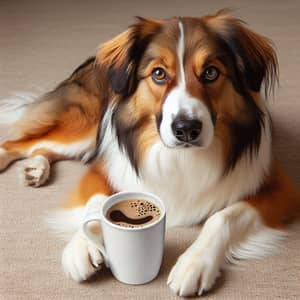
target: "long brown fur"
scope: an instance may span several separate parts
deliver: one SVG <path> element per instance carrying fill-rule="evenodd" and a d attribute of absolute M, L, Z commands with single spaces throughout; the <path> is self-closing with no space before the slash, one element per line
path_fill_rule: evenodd
<path fill-rule="evenodd" d="M 125 129 L 131 121 L 133 129 L 141 119 L 145 120 L 139 126 L 135 138 L 141 154 L 136 160 L 142 160 L 149 147 L 159 137 L 155 130 L 155 120 L 148 116 L 160 114 L 162 100 L 169 90 L 154 87 L 151 82 L 143 83 L 135 90 L 134 86 L 140 77 L 147 77 L 147 58 L 152 56 L 149 52 L 139 61 L 141 68 L 133 58 L 127 55 L 136 44 L 149 43 L 151 37 L 158 35 L 152 44 L 152 49 L 165 54 L 165 59 L 155 64 L 173 64 L 175 59 L 170 56 L 170 46 L 163 39 L 165 32 L 159 37 L 164 21 L 140 19 L 137 23 L 115 38 L 101 46 L 96 57 L 90 59 L 82 65 L 66 80 L 60 84 L 57 88 L 29 106 L 24 117 L 15 124 L 16 130 L 20 135 L 19 139 L 5 142 L 1 147 L 7 151 L 12 160 L 23 158 L 41 153 L 53 161 L 82 157 L 82 155 L 63 155 L 55 153 L 55 149 L 41 149 L 29 155 L 28 151 L 35 145 L 44 141 L 50 141 L 65 145 L 88 139 L 93 140 L 96 148 L 96 140 L 103 115 L 109 102 L 119 103 L 125 88 L 133 100 L 132 105 L 127 107 L 118 117 L 119 127 Z M 226 42 L 238 41 L 239 52 L 244 56 L 236 58 L 240 60 L 241 72 L 246 74 L 244 84 L 256 91 L 264 79 L 267 89 L 272 88 L 278 77 L 278 61 L 269 40 L 249 30 L 241 21 L 226 14 L 220 14 L 200 19 L 194 18 L 186 19 L 193 27 L 203 23 L 209 34 L 218 35 Z M 271 174 L 257 194 L 245 200 L 257 209 L 268 226 L 279 227 L 298 214 L 299 200 L 298 195 L 292 185 L 276 164 L 272 164 Z M 253 121 L 246 108 L 235 112 L 230 101 L 237 101 L 239 107 L 244 105 L 238 97 L 233 100 L 228 96 L 233 92 L 220 79 L 219 86 L 211 87 L 206 95 L 194 85 L 188 86 L 190 93 L 196 96 L 201 96 L 218 116 L 217 122 L 222 123 L 215 132 L 225 143 L 224 160 L 230 160 L 233 151 L 231 125 L 236 122 L 243 125 Z M 113 192 L 101 167 L 94 164 L 66 207 L 73 207 L 84 204 L 90 196 L 97 192 L 102 192 L 107 195 Z M 209 39 L 206 50 L 199 55 L 194 71 L 200 73 L 203 66 L 217 47 Z M 227 75 L 225 66 L 217 59 L 215 64 L 220 64 L 224 71 L 224 79 Z M 176 19 L 170 22 L 168 33 L 172 31 L 175 23 Z M 148 106 L 142 98 L 154 99 Z M 204 34 L 200 26 L 198 35 Z M 171 88 L 178 79 L 174 77 Z M 189 49 L 197 47 L 191 43 Z M 177 71 L 174 64 L 173 74 Z M 134 113 L 137 119 L 131 118 Z M 224 99 L 220 105 L 220 98 Z M 244 65 L 245 60 L 249 65 Z"/>

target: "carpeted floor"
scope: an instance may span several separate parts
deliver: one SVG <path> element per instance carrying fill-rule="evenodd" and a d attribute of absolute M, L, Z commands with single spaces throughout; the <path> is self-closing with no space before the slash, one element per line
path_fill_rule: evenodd
<path fill-rule="evenodd" d="M 0 99 L 7 96 L 13 91 L 46 91 L 52 88 L 63 79 L 80 63 L 88 56 L 94 53 L 99 42 L 109 39 L 126 28 L 136 15 L 152 17 L 165 17 L 177 15 L 199 16 L 208 13 L 214 13 L 222 7 L 231 7 L 236 9 L 236 14 L 247 21 L 251 27 L 273 39 L 278 51 L 280 66 L 280 87 L 269 103 L 274 122 L 274 154 L 300 186 L 300 32 L 300 1 L 202 1 L 198 0 L 148 1 L 101 1 L 78 1 L 64 0 L 41 1 L 37 0 L 17 1 L 1 0 L 0 5 Z M 23 187 L 18 180 L 18 164 L 13 165 L 6 173 L 0 175 L 0 299 L 146 299 L 176 299 L 166 285 L 167 275 L 179 254 L 194 240 L 199 231 L 198 227 L 173 229 L 167 234 L 165 256 L 162 269 L 158 278 L 149 284 L 141 286 L 127 286 L 116 281 L 107 270 L 102 272 L 91 281 L 83 284 L 78 284 L 66 279 L 61 271 L 60 258 L 64 243 L 53 236 L 46 229 L 42 219 L 45 214 L 59 206 L 63 198 L 84 172 L 85 166 L 78 162 L 60 162 L 53 168 L 52 179 L 47 186 L 37 189 Z M 203 299 L 300 299 L 300 230 L 284 244 L 280 254 L 262 261 L 251 261 L 246 268 L 225 271 L 214 290 Z"/>

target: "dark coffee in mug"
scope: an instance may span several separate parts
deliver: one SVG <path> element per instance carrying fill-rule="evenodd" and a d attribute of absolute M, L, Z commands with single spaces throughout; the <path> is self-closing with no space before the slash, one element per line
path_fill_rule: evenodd
<path fill-rule="evenodd" d="M 106 218 L 111 222 L 119 226 L 126 227 L 134 228 L 138 227 L 142 227 L 152 223 L 159 219 L 161 214 L 160 210 L 157 205 L 149 201 L 141 199 L 127 199 L 119 202 L 113 205 L 107 210 L 106 214 Z"/>

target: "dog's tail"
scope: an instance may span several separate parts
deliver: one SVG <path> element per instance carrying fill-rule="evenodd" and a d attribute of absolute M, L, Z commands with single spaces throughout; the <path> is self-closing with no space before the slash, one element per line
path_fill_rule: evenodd
<path fill-rule="evenodd" d="M 68 241 L 73 235 L 80 227 L 82 223 L 85 211 L 83 207 L 79 207 L 72 209 L 64 209 L 58 210 L 47 215 L 43 217 L 43 220 L 47 226 L 54 234 L 63 240 Z"/>
<path fill-rule="evenodd" d="M 4 99 L 0 99 L 0 145 L 7 141 L 17 140 L 26 136 L 33 136 L 47 131 L 55 125 L 58 116 L 57 111 L 61 109 L 62 105 L 60 105 L 55 101 L 55 97 L 51 96 L 51 93 L 45 94 L 41 96 L 31 93 L 24 92 L 22 93 L 17 93 L 13 96 Z M 54 101 L 48 101 L 52 99 Z"/>
<path fill-rule="evenodd" d="M 19 138 L 20 134 L 17 124 L 24 116 L 29 106 L 30 106 L 35 102 L 38 97 L 35 94 L 26 92 L 21 92 L 14 95 L 4 99 L 0 99 L 0 144 L 6 141 L 6 140 L 10 140 Z"/>

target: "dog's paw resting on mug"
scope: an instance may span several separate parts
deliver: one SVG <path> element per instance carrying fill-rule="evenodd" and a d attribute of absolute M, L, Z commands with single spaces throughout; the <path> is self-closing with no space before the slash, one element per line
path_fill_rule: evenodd
<path fill-rule="evenodd" d="M 63 269 L 66 275 L 76 281 L 79 282 L 86 280 L 99 270 L 102 266 L 104 260 L 100 252 L 95 245 L 88 241 L 83 232 L 80 229 L 73 237 L 69 243 L 66 246 L 63 252 L 62 259 L 62 263 Z"/>

